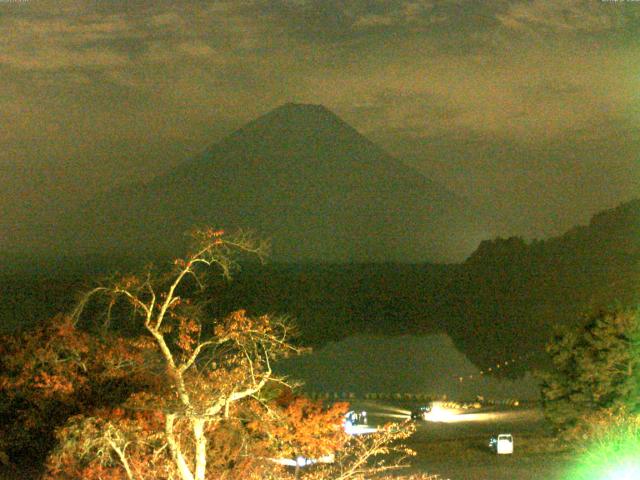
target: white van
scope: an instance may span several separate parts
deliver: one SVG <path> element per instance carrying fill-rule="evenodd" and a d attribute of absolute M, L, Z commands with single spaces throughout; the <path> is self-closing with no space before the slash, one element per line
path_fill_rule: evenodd
<path fill-rule="evenodd" d="M 513 436 L 510 434 L 500 434 L 496 437 L 492 437 L 489 443 L 490 448 L 494 450 L 498 454 L 513 454 Z"/>

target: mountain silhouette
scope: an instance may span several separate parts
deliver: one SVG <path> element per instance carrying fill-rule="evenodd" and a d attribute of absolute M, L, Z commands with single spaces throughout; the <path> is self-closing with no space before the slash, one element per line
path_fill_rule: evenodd
<path fill-rule="evenodd" d="M 147 183 L 120 188 L 98 196 L 76 214 L 64 242 L 67 250 L 78 253 L 119 253 L 123 251 L 174 255 L 182 250 L 186 239 L 185 232 L 196 226 L 209 225 L 227 230 L 248 229 L 272 241 L 272 260 L 341 262 L 378 261 L 434 261 L 447 262 L 461 260 L 491 234 L 466 202 L 388 154 L 323 106 L 291 103 L 277 108 L 242 127 L 198 156 Z"/>

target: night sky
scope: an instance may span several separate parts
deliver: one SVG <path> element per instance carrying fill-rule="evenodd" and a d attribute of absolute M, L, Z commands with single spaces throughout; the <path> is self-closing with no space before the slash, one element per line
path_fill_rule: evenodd
<path fill-rule="evenodd" d="M 575 224 L 587 222 L 591 214 L 637 196 L 640 177 L 640 1 L 558 0 L 507 1 L 497 0 L 322 0 L 142 1 L 132 0 L 76 1 L 0 0 L 0 246 L 32 221 L 59 214 L 70 205 L 126 182 L 145 180 L 167 171 L 257 116 L 289 101 L 323 104 L 401 160 L 504 221 L 505 235 L 516 234 L 531 238 L 560 234 Z"/>

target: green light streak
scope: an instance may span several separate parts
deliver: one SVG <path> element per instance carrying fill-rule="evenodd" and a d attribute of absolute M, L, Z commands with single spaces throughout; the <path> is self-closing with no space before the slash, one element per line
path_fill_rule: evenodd
<path fill-rule="evenodd" d="M 607 429 L 596 439 L 587 448 L 579 457 L 570 472 L 565 478 L 569 480 L 640 480 L 640 418 L 636 416 L 631 416 L 626 419 Z"/>

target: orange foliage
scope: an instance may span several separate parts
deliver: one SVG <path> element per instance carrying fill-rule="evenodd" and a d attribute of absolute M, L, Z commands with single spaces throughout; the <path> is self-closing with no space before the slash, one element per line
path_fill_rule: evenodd
<path fill-rule="evenodd" d="M 256 431 L 267 430 L 274 441 L 274 446 L 279 455 L 286 458 L 294 458 L 301 456 L 312 459 L 330 455 L 341 449 L 348 439 L 342 426 L 343 418 L 350 406 L 342 401 L 325 407 L 321 401 L 314 401 L 302 396 L 296 396 L 288 390 L 276 400 L 280 410 L 278 416 L 267 426 L 262 418 L 251 425 Z"/>
<path fill-rule="evenodd" d="M 117 480 L 172 479 L 181 480 L 287 478 L 287 472 L 272 459 L 298 457 L 319 458 L 341 450 L 349 441 L 341 427 L 347 404 L 338 403 L 328 406 L 294 395 L 272 371 L 272 360 L 301 351 L 288 343 L 291 330 L 287 320 L 267 316 L 251 317 L 242 309 L 216 321 L 201 316 L 186 278 L 193 278 L 200 285 L 199 269 L 215 266 L 226 276 L 233 264 L 228 256 L 232 248 L 259 254 L 260 249 L 246 236 L 223 240 L 223 231 L 208 229 L 193 235 L 200 244 L 193 253 L 175 262 L 166 275 L 147 274 L 122 276 L 89 292 L 74 312 L 74 319 L 61 315 L 30 333 L 4 339 L 0 344 L 0 406 L 12 414 L 12 424 L 0 426 L 1 439 L 12 438 L 27 426 L 26 447 L 38 434 L 55 445 L 47 457 L 45 480 Z M 76 328 L 76 322 L 91 296 L 103 296 L 108 313 L 123 306 L 130 310 L 129 322 L 136 324 L 131 338 L 105 333 L 98 335 Z M 390 433 L 377 439 L 366 455 L 385 453 L 384 440 L 397 438 Z"/>
<path fill-rule="evenodd" d="M 0 450 L 7 449 L 13 456 L 28 455 L 33 459 L 45 453 L 50 446 L 54 429 L 75 413 L 88 412 L 97 407 L 121 402 L 123 397 L 138 389 L 145 388 L 155 380 L 138 367 L 144 362 L 143 349 L 134 342 L 114 336 L 108 338 L 95 336 L 77 329 L 69 317 L 60 315 L 29 332 L 12 336 L 6 336 L 0 339 L 0 406 L 4 420 L 0 426 Z"/>

